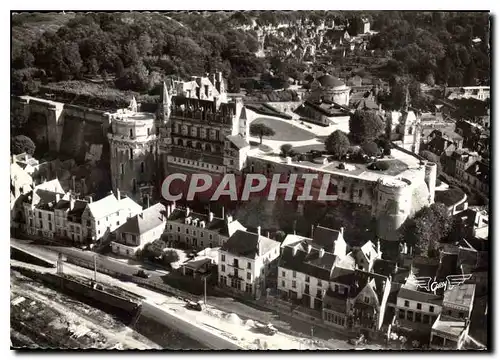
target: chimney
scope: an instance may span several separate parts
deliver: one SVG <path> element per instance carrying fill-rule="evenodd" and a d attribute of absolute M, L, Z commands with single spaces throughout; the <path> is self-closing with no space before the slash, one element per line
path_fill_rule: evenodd
<path fill-rule="evenodd" d="M 171 212 L 172 212 L 176 209 L 176 205 L 175 200 L 171 205 Z"/>
<path fill-rule="evenodd" d="M 311 225 L 311 238 L 313 238 L 314 230 L 314 225 Z"/>
<path fill-rule="evenodd" d="M 119 189 L 117 187 L 117 195 L 116 196 L 118 200 L 121 200 L 121 194 Z"/>
<path fill-rule="evenodd" d="M 399 269 L 398 268 L 398 264 L 396 261 L 394 269 L 394 272 L 396 275 Z"/>
<path fill-rule="evenodd" d="M 214 216 L 213 212 L 209 212 L 209 222 L 213 221 Z"/>
<path fill-rule="evenodd" d="M 74 196 L 70 196 L 70 210 L 73 210 L 74 208 L 75 203 L 75 199 Z"/>
<path fill-rule="evenodd" d="M 409 255 L 412 255 L 412 247 L 409 247 Z"/>
<path fill-rule="evenodd" d="M 167 205 L 167 218 L 169 218 L 172 212 L 172 210 L 171 205 Z"/>
<path fill-rule="evenodd" d="M 60 194 L 58 193 L 56 193 L 55 197 L 56 195 L 56 205 L 60 200 Z"/>
<path fill-rule="evenodd" d="M 377 240 L 377 253 L 381 254 L 380 253 L 381 251 L 380 240 Z"/>
<path fill-rule="evenodd" d="M 270 238 L 270 233 L 268 230 L 267 234 L 267 238 Z"/>
<path fill-rule="evenodd" d="M 188 207 L 186 207 L 185 214 L 186 217 L 188 217 L 190 213 L 190 208 Z"/>
<path fill-rule="evenodd" d="M 407 244 L 405 243 L 404 242 L 403 249 L 403 254 L 407 254 L 408 252 Z"/>
<path fill-rule="evenodd" d="M 322 258 L 323 257 L 325 252 L 324 248 L 321 248 L 319 252 L 319 257 Z"/>
<path fill-rule="evenodd" d="M 16 157 L 17 156 L 13 155 L 11 157 L 11 164 L 17 163 L 16 162 Z"/>
<path fill-rule="evenodd" d="M 87 199 L 88 203 L 92 203 L 93 201 L 93 200 L 92 196 L 87 196 Z"/>
<path fill-rule="evenodd" d="M 341 227 L 340 230 L 340 232 L 343 236 L 344 234 L 344 227 Z"/>
<path fill-rule="evenodd" d="M 227 215 L 226 218 L 227 225 L 228 224 L 233 222 L 233 219 L 231 215 Z"/>
<path fill-rule="evenodd" d="M 261 226 L 258 226 L 257 228 L 257 232 L 260 237 L 261 234 Z"/>
<path fill-rule="evenodd" d="M 222 73 L 220 70 L 217 74 L 217 82 L 221 83 L 222 81 Z"/>
<path fill-rule="evenodd" d="M 146 208 L 149 208 L 150 206 L 150 198 L 148 193 L 146 196 Z"/>
<path fill-rule="evenodd" d="M 312 246 L 309 244 L 307 244 L 307 252 L 309 255 L 312 249 Z"/>

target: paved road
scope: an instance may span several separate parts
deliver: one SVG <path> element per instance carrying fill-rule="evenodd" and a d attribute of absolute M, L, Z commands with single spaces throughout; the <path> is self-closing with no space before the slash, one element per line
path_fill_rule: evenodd
<path fill-rule="evenodd" d="M 154 267 L 154 266 L 146 264 L 139 265 L 134 262 L 131 265 L 126 262 L 117 260 L 100 254 L 75 248 L 49 245 L 33 245 L 31 240 L 22 240 L 11 238 L 11 243 L 22 249 L 28 249 L 32 252 L 48 259 L 52 261 L 56 261 L 59 253 L 82 260 L 92 262 L 96 256 L 97 264 L 115 272 L 127 275 L 133 275 L 141 268 L 147 270 L 151 275 L 151 279 L 161 280 L 160 277 L 165 275 L 165 271 Z"/>
<path fill-rule="evenodd" d="M 263 322 L 270 322 L 285 330 L 290 330 L 290 333 L 295 334 L 300 333 L 310 337 L 311 331 L 311 324 L 295 317 L 289 316 L 268 310 L 260 310 L 237 301 L 229 297 L 208 297 L 207 302 L 216 308 L 228 313 L 234 313 L 242 318 L 255 320 Z M 69 256 L 88 261 L 93 261 L 95 253 L 74 248 L 55 246 L 41 246 L 31 244 L 31 241 L 15 239 L 11 238 L 11 243 L 19 247 L 30 251 L 52 261 L 56 261 L 59 252 Z M 137 272 L 138 266 L 129 264 L 98 254 L 97 259 L 98 264 L 112 271 L 128 275 L 132 275 Z M 330 331 L 321 327 L 316 327 L 312 330 L 314 336 L 321 339 L 334 341 L 340 349 L 342 347 L 349 348 L 346 342 L 347 336 L 335 331 Z M 161 277 L 165 274 L 154 270 L 150 267 L 145 266 L 151 273 L 151 280 L 156 280 L 163 283 Z M 374 346 L 375 350 L 380 347 Z"/>

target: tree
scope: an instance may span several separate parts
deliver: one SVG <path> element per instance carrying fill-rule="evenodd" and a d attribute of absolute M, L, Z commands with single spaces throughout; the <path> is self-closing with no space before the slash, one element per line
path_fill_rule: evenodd
<path fill-rule="evenodd" d="M 276 241 L 283 242 L 286 237 L 286 233 L 284 231 L 280 230 L 278 230 L 275 235 L 275 237 Z"/>
<path fill-rule="evenodd" d="M 368 141 L 376 139 L 385 129 L 384 121 L 376 112 L 368 111 L 357 110 L 353 115 L 352 113 L 350 117 L 349 124 L 350 132 L 354 141 L 358 143 L 364 141 Z"/>
<path fill-rule="evenodd" d="M 292 147 L 294 147 L 290 144 L 284 144 L 282 145 L 281 145 L 280 149 L 283 156 L 286 157 L 290 155 L 291 155 L 292 151 Z"/>
<path fill-rule="evenodd" d="M 325 142 L 325 147 L 329 154 L 334 156 L 339 159 L 343 157 L 348 152 L 350 145 L 349 139 L 347 135 L 343 132 L 339 130 L 336 130 L 328 136 Z"/>
<path fill-rule="evenodd" d="M 264 136 L 268 137 L 276 135 L 273 129 L 264 124 L 260 123 L 257 124 L 251 124 L 250 127 L 250 134 L 253 136 L 259 137 L 260 141 L 260 144 L 262 144 L 262 140 Z"/>
<path fill-rule="evenodd" d="M 33 141 L 28 137 L 24 135 L 18 135 L 11 138 L 11 153 L 17 155 L 19 154 L 26 153 L 30 155 L 33 155 L 35 151 L 36 147 Z"/>
<path fill-rule="evenodd" d="M 377 144 L 373 141 L 365 141 L 361 146 L 362 149 L 366 155 L 371 156 L 376 156 L 380 154 L 380 150 Z"/>
<path fill-rule="evenodd" d="M 171 264 L 171 263 L 179 261 L 179 257 L 178 253 L 174 250 L 168 250 L 164 252 L 162 256 L 162 262 L 166 265 L 170 266 Z"/>
<path fill-rule="evenodd" d="M 400 240 L 409 246 L 415 248 L 415 254 L 434 258 L 437 254 L 437 249 L 439 241 L 448 236 L 451 230 L 453 219 L 448 215 L 448 211 L 445 205 L 440 203 L 435 203 L 427 207 L 422 208 L 413 218 L 407 219 L 400 229 Z"/>

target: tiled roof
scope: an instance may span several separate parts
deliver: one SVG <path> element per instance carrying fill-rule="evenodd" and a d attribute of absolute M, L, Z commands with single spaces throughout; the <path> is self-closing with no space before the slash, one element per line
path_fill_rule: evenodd
<path fill-rule="evenodd" d="M 161 225 L 164 221 L 164 217 L 163 213 L 165 210 L 165 206 L 159 203 L 146 209 L 140 214 L 134 216 L 130 218 L 121 226 L 115 231 L 119 232 L 140 235 Z"/>
<path fill-rule="evenodd" d="M 227 136 L 227 139 L 231 141 L 231 143 L 235 145 L 237 147 L 235 148 L 241 149 L 249 146 L 249 143 L 240 135 L 229 135 L 231 136 Z"/>
<path fill-rule="evenodd" d="M 280 243 L 276 241 L 263 236 L 253 233 L 247 231 L 237 230 L 224 244 L 220 249 L 231 254 L 248 258 L 254 259 L 267 253 L 274 247 L 279 248 Z"/>
<path fill-rule="evenodd" d="M 442 306 L 442 297 L 434 294 L 421 291 L 413 290 L 407 288 L 403 286 L 399 289 L 398 297 L 404 299 L 411 300 L 423 303 L 426 303 L 438 305 Z"/>

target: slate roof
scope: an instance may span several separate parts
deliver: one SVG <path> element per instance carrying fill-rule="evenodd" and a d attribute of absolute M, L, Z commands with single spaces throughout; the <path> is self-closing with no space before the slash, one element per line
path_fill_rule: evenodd
<path fill-rule="evenodd" d="M 306 240 L 300 243 L 290 246 L 285 246 L 282 251 L 279 266 L 287 269 L 296 271 L 322 280 L 329 281 L 331 272 L 337 258 L 336 256 L 331 253 L 325 251 L 322 257 L 320 257 L 320 249 L 312 245 L 310 241 Z M 311 244 L 311 249 L 310 253 L 307 253 L 307 244 Z M 294 248 L 297 249 L 294 256 Z"/>
<path fill-rule="evenodd" d="M 221 248 L 221 250 L 237 256 L 254 259 L 265 254 L 275 247 L 279 249 L 280 243 L 276 241 L 263 236 L 253 233 L 247 231 L 237 230 L 224 244 Z"/>
<path fill-rule="evenodd" d="M 88 204 L 90 212 L 95 219 L 100 219 L 110 214 L 115 213 L 121 210 L 128 210 L 134 213 L 136 213 L 141 210 L 141 207 L 131 199 L 127 197 L 118 200 L 113 193 L 101 199 Z"/>
<path fill-rule="evenodd" d="M 239 135 L 233 135 L 227 136 L 227 139 L 231 141 L 231 142 L 236 148 L 241 149 L 249 146 L 249 144 L 242 136 L 238 134 Z"/>
<path fill-rule="evenodd" d="M 399 289 L 398 297 L 404 299 L 411 300 L 423 303 L 428 303 L 442 306 L 442 297 L 434 294 L 421 291 L 413 290 L 407 288 L 403 286 Z"/>
<path fill-rule="evenodd" d="M 145 233 L 163 224 L 164 220 L 163 212 L 165 211 L 165 206 L 160 203 L 158 203 L 146 209 L 140 214 L 138 214 L 128 219 L 124 224 L 119 227 L 116 231 L 122 233 L 127 233 L 136 235 L 140 235 Z"/>
<path fill-rule="evenodd" d="M 331 275 L 331 281 L 339 283 L 345 285 L 352 286 L 355 280 L 355 271 L 350 269 L 346 269 L 339 267 L 335 267 Z"/>
<path fill-rule="evenodd" d="M 228 237 L 233 234 L 237 230 L 245 230 L 245 228 L 238 220 L 234 220 L 228 224 L 225 219 L 219 218 L 214 216 L 212 221 L 209 221 L 209 215 L 207 214 L 196 213 L 191 211 L 189 215 L 193 220 L 197 219 L 205 222 L 205 229 L 216 232 L 223 236 Z M 184 224 L 186 217 L 186 210 L 181 208 L 175 208 L 172 212 L 168 219 L 169 222 L 181 223 Z"/>
<path fill-rule="evenodd" d="M 340 231 L 320 226 L 316 226 L 314 230 L 313 235 L 313 243 L 323 248 L 327 252 L 335 253 L 335 241 L 338 240 L 341 235 Z"/>
<path fill-rule="evenodd" d="M 88 203 L 87 201 L 79 200 L 75 200 L 74 206 L 73 209 L 70 209 L 67 215 L 70 220 L 70 221 L 77 222 L 81 222 L 81 218 L 83 213 L 85 210 Z"/>
<path fill-rule="evenodd" d="M 480 181 L 484 183 L 488 183 L 489 181 L 489 176 L 490 170 L 488 166 L 484 163 L 479 161 L 476 161 L 475 163 L 470 166 L 469 167 L 466 171 L 468 174 L 472 175 L 478 179 Z"/>
<path fill-rule="evenodd" d="M 396 262 L 391 261 L 382 259 L 377 259 L 374 263 L 372 271 L 377 274 L 383 275 L 388 277 L 391 276 L 392 278 L 392 282 L 401 284 L 405 283 L 406 279 L 409 275 L 411 271 L 407 268 L 397 266 L 397 272 L 396 269 Z"/>
<path fill-rule="evenodd" d="M 358 101 L 354 104 L 354 108 L 358 110 L 378 110 L 379 108 L 375 101 L 370 98 L 363 97 L 363 98 Z"/>

